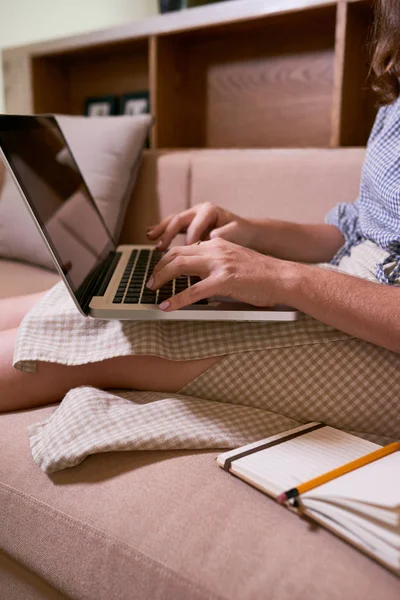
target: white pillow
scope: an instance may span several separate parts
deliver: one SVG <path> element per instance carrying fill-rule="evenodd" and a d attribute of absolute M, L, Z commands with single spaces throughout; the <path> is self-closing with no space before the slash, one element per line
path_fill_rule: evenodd
<path fill-rule="evenodd" d="M 152 121 L 151 115 L 140 116 L 94 117 L 56 116 L 57 121 L 64 134 L 82 174 L 111 233 L 117 242 L 140 163 L 141 155 Z M 40 265 L 54 270 L 54 264 L 44 243 L 28 211 L 10 174 L 6 173 L 1 189 L 1 167 L 0 163 L 0 256 Z M 62 152 L 57 157 L 60 162 L 65 161 L 66 157 Z M 47 191 L 44 185 L 43 194 Z"/>

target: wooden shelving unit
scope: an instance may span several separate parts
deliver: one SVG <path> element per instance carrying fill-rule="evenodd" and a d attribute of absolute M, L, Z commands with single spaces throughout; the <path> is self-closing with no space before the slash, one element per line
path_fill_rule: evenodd
<path fill-rule="evenodd" d="M 85 97 L 127 93 L 149 88 L 152 110 L 156 120 L 151 140 L 152 148 L 204 148 L 328 147 L 365 145 L 375 114 L 374 99 L 367 86 L 368 64 L 367 44 L 373 15 L 371 0 L 231 0 L 222 3 L 160 16 L 109 30 L 2 51 L 7 112 L 82 114 Z"/>

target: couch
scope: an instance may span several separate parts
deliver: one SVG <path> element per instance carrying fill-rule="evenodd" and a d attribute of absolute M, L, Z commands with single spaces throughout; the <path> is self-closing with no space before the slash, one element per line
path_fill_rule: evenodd
<path fill-rule="evenodd" d="M 75 599 L 80 600 L 336 600 L 399 600 L 400 582 L 396 577 L 328 532 L 310 526 L 257 491 L 219 469 L 213 460 L 217 452 L 122 452 L 91 456 L 77 467 L 47 477 L 34 463 L 29 450 L 27 425 L 48 418 L 54 406 L 0 415 L 0 599 L 7 600 Z M 164 153 L 146 152 L 121 235 L 121 242 L 145 242 L 145 227 L 166 215 L 202 201 L 213 201 L 241 214 L 282 218 L 306 222 L 320 222 L 328 209 L 338 202 L 356 199 L 364 149 L 308 150 L 193 151 Z M 0 260 L 0 296 L 10 296 L 49 288 L 58 278 L 56 274 L 31 266 Z"/>

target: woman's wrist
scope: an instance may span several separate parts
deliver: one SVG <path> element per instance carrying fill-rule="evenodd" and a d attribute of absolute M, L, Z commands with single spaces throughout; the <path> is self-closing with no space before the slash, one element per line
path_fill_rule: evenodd
<path fill-rule="evenodd" d="M 252 248 L 259 252 L 285 260 L 291 260 L 306 263 L 312 263 L 329 262 L 343 244 L 345 240 L 342 234 L 335 226 L 326 224 L 303 224 L 274 220 L 253 221 Z"/>
<path fill-rule="evenodd" d="M 278 268 L 279 274 L 277 278 L 276 292 L 277 304 L 280 304 L 290 306 L 297 308 L 296 303 L 296 296 L 301 286 L 303 274 L 303 269 L 305 266 L 300 263 L 292 262 L 293 261 L 278 260 L 279 263 Z"/>
<path fill-rule="evenodd" d="M 297 246 L 295 238 L 297 238 L 298 230 L 304 226 L 298 224 L 272 219 L 249 219 L 252 227 L 252 249 L 265 254 L 286 260 L 297 260 L 295 247 Z"/>
<path fill-rule="evenodd" d="M 273 251 L 276 242 L 274 241 L 279 235 L 279 222 L 274 220 L 246 219 L 250 233 L 250 240 L 249 247 L 256 251 L 264 254 L 275 255 Z"/>

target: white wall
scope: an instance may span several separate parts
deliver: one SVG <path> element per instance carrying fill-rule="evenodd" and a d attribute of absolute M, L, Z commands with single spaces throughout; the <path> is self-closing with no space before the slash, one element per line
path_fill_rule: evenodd
<path fill-rule="evenodd" d="M 108 27 L 152 15 L 156 13 L 158 4 L 157 0 L 0 0 L 0 48 L 25 44 L 89 31 Z M 2 68 L 0 64 L 0 112 L 4 111 Z"/>

